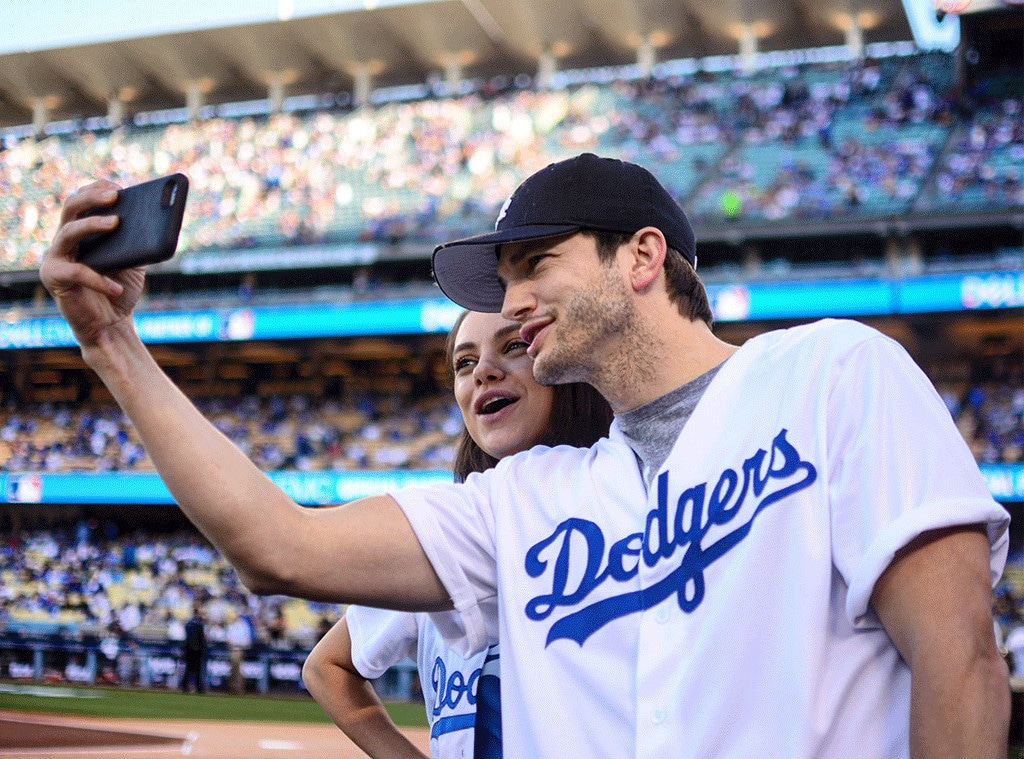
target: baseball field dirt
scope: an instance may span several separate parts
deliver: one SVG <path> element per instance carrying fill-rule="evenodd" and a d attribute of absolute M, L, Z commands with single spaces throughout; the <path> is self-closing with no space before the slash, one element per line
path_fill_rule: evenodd
<path fill-rule="evenodd" d="M 34 713 L 7 710 L 0 712 L 0 758 L 9 759 L 16 757 L 81 757 L 85 759 L 165 759 L 176 756 L 206 757 L 212 759 L 327 759 L 349 759 L 366 756 L 333 725 L 266 722 L 226 722 L 202 720 L 119 719 Z M 402 728 L 412 741 L 429 755 L 429 731 L 425 728 Z"/>

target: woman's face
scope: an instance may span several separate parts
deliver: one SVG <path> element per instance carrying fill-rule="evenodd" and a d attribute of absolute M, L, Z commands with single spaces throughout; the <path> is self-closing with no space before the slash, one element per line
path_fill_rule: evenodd
<path fill-rule="evenodd" d="M 540 442 L 551 414 L 554 397 L 554 388 L 539 385 L 533 378 L 532 361 L 526 352 L 528 345 L 519 337 L 519 324 L 496 314 L 470 312 L 463 320 L 456 335 L 453 354 L 454 390 L 468 433 L 485 452 L 498 459 L 526 450 Z"/>

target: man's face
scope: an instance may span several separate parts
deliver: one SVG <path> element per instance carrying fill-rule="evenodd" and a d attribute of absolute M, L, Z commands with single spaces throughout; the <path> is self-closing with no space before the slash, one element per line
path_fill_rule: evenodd
<path fill-rule="evenodd" d="M 637 316 L 635 305 L 621 273 L 618 258 L 605 264 L 599 259 L 595 240 L 587 234 L 573 234 L 501 246 L 497 274 L 507 289 L 502 312 L 505 317 L 522 323 L 521 335 L 530 345 L 528 353 L 534 360 L 534 376 L 541 384 L 557 384 L 576 381 L 593 382 L 614 350 L 616 340 L 633 327 Z"/>

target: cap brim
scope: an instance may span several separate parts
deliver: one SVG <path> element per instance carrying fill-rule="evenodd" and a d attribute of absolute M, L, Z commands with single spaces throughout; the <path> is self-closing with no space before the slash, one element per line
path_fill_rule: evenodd
<path fill-rule="evenodd" d="M 497 276 L 497 247 L 502 244 L 556 236 L 576 231 L 580 227 L 572 225 L 525 225 L 439 245 L 432 253 L 432 269 L 435 280 L 442 291 L 449 299 L 468 310 L 496 314 L 502 310 L 505 292 Z"/>

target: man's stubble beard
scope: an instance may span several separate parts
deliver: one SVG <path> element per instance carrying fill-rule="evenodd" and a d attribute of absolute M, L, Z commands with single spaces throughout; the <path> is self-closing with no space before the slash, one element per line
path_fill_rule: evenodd
<path fill-rule="evenodd" d="M 566 303 L 554 324 L 554 341 L 534 363 L 534 377 L 542 385 L 553 385 L 574 382 L 587 382 L 607 396 L 606 388 L 616 395 L 625 390 L 631 390 L 652 375 L 651 367 L 653 340 L 615 266 L 601 266 L 603 275 L 590 285 L 580 287 Z"/>

